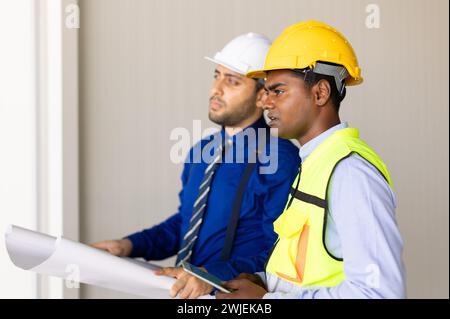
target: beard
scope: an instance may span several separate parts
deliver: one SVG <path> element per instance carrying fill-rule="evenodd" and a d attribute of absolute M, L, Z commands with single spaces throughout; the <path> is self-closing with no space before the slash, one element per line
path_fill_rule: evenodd
<path fill-rule="evenodd" d="M 219 125 L 224 126 L 236 126 L 244 121 L 255 113 L 256 107 L 256 98 L 257 97 L 253 96 L 248 99 L 233 107 L 229 107 L 224 101 L 217 97 L 213 97 L 209 100 L 215 99 L 221 103 L 223 111 L 219 114 L 216 113 L 210 110 L 208 116 L 211 121 Z"/>

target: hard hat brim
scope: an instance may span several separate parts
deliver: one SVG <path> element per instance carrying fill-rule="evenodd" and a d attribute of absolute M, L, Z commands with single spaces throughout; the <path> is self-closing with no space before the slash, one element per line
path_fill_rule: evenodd
<path fill-rule="evenodd" d="M 287 70 L 289 69 L 271 68 L 267 68 L 269 69 L 257 70 L 251 71 L 245 74 L 246 76 L 247 77 L 255 79 L 265 79 L 267 76 L 267 72 L 278 70 Z M 352 86 L 361 84 L 363 82 L 363 78 L 362 77 L 356 78 L 349 76 L 345 81 L 346 85 L 348 86 Z"/>
<path fill-rule="evenodd" d="M 244 74 L 242 71 L 235 68 L 229 64 L 225 62 L 221 61 L 220 60 L 205 56 L 204 58 L 216 64 L 222 65 L 223 66 L 229 69 L 242 75 L 245 75 L 245 71 Z"/>
<path fill-rule="evenodd" d="M 262 79 L 266 78 L 267 74 L 266 72 L 271 70 L 253 70 L 255 71 L 251 71 L 245 74 L 246 76 L 247 77 L 255 79 Z"/>

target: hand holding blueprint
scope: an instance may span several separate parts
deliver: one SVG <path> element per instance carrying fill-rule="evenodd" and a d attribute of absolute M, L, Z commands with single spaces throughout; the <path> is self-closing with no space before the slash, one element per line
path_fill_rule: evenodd
<path fill-rule="evenodd" d="M 6 247 L 11 260 L 17 267 L 38 273 L 72 280 L 124 292 L 147 297 L 151 297 L 155 294 L 155 290 L 159 290 L 160 294 L 165 291 L 169 298 L 169 290 L 175 281 L 174 277 L 158 276 L 153 273 L 159 266 L 127 258 L 121 258 L 92 247 L 60 237 L 55 237 L 16 226 L 10 224 L 5 233 Z"/>

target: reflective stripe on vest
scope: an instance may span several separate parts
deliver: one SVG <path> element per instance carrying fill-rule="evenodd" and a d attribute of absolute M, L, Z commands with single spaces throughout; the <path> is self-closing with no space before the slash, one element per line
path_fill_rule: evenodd
<path fill-rule="evenodd" d="M 277 243 L 267 263 L 266 271 L 281 278 L 299 286 L 322 286 L 327 287 L 336 286 L 345 279 L 343 267 L 343 260 L 335 257 L 328 251 L 325 245 L 325 235 L 327 211 L 327 195 L 330 178 L 337 164 L 343 159 L 355 152 L 378 169 L 392 188 L 392 185 L 388 171 L 385 165 L 375 152 L 364 142 L 359 137 L 358 130 L 353 128 L 347 128 L 335 132 L 314 150 L 303 163 L 300 181 L 297 191 L 293 194 L 294 198 L 290 206 L 286 207 L 284 211 L 274 223 L 274 228 L 278 236 Z M 297 184 L 298 175 L 293 185 Z"/>

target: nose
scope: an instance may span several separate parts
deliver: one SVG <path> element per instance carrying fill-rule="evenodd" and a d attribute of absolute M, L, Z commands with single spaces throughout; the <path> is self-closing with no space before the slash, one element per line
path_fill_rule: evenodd
<path fill-rule="evenodd" d="M 258 95 L 258 97 L 256 105 L 257 107 L 262 109 L 263 110 L 264 110 L 265 104 L 267 102 L 265 102 L 267 98 L 267 96 L 266 92 L 262 91 L 264 92 L 260 93 L 262 95 Z"/>
<path fill-rule="evenodd" d="M 218 79 L 214 81 L 212 87 L 210 91 L 211 96 L 223 96 L 223 88 L 222 81 L 221 81 Z"/>
<path fill-rule="evenodd" d="M 272 110 L 275 106 L 271 94 L 265 94 L 265 96 L 262 100 L 262 109 L 265 110 Z"/>

